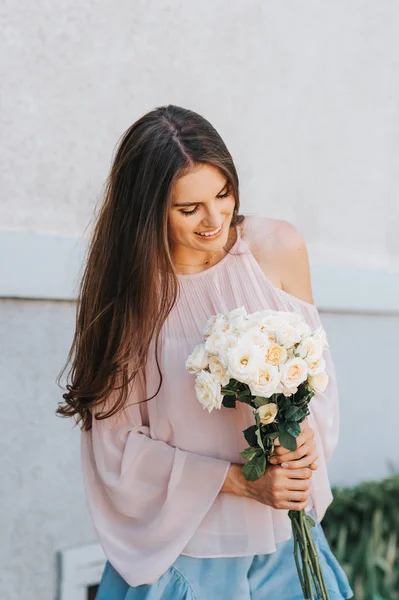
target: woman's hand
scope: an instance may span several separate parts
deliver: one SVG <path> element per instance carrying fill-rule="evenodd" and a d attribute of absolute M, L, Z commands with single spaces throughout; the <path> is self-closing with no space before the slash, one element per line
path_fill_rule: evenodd
<path fill-rule="evenodd" d="M 246 480 L 242 472 L 242 464 L 232 463 L 229 469 L 223 485 L 220 492 L 225 492 L 257 500 L 259 502 L 277 509 L 286 509 L 299 511 L 307 507 L 310 490 L 312 471 L 307 468 L 292 470 L 285 469 L 279 466 L 267 465 L 265 473 L 257 480 L 253 481 Z"/>
<path fill-rule="evenodd" d="M 301 432 L 296 439 L 297 443 L 297 449 L 292 452 L 281 445 L 277 437 L 275 441 L 275 448 L 273 456 L 269 460 L 269 462 L 274 465 L 279 465 L 284 468 L 293 469 L 300 469 L 309 466 L 311 470 L 315 470 L 319 467 L 315 462 L 318 458 L 313 430 L 309 426 L 307 416 L 304 421 L 300 424 Z"/>

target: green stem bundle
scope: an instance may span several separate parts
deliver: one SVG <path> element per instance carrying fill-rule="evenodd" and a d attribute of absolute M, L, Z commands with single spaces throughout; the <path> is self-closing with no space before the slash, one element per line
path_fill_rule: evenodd
<path fill-rule="evenodd" d="M 289 511 L 288 514 L 292 523 L 294 546 L 294 556 L 299 578 L 305 600 L 314 600 L 314 593 L 312 585 L 312 579 L 318 600 L 329 600 L 329 596 L 324 579 L 318 556 L 317 549 L 312 536 L 311 529 L 314 525 L 310 525 L 311 518 L 306 514 L 304 510 L 299 511 Z M 299 553 L 301 557 L 301 566 L 299 559 Z"/>

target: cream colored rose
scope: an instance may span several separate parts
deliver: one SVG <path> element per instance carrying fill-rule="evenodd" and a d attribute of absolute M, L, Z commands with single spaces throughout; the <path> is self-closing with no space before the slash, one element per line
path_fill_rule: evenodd
<path fill-rule="evenodd" d="M 285 322 L 286 323 L 282 326 L 275 332 L 276 336 L 276 342 L 286 348 L 290 348 L 301 340 L 301 334 L 299 330 L 291 323 Z"/>
<path fill-rule="evenodd" d="M 256 411 L 260 418 L 260 422 L 263 424 L 268 424 L 272 423 L 275 419 L 277 415 L 278 411 L 278 406 L 274 403 L 268 403 L 257 408 Z"/>
<path fill-rule="evenodd" d="M 256 375 L 248 384 L 252 395 L 265 398 L 269 398 L 276 392 L 280 382 L 280 376 L 278 367 L 265 363 L 259 365 Z"/>
<path fill-rule="evenodd" d="M 303 382 L 307 379 L 308 373 L 308 367 L 306 363 L 303 359 L 297 357 L 287 361 L 286 363 L 280 366 L 281 381 L 284 386 L 290 390 L 292 388 L 296 388 Z"/>
<path fill-rule="evenodd" d="M 327 373 L 324 371 L 314 376 L 310 376 L 308 379 L 309 384 L 315 391 L 324 392 L 327 386 L 329 379 Z"/>
<path fill-rule="evenodd" d="M 211 372 L 214 377 L 222 386 L 226 386 L 229 383 L 230 379 L 226 366 L 221 362 L 217 356 L 211 355 L 209 358 L 209 368 Z"/>
<path fill-rule="evenodd" d="M 312 362 L 311 362 L 307 359 L 305 359 L 306 364 L 307 362 L 309 375 L 314 376 L 318 375 L 319 374 L 325 370 L 326 366 L 325 360 L 322 356 L 321 358 Z"/>
<path fill-rule="evenodd" d="M 215 315 L 213 315 L 209 318 L 205 328 L 204 327 L 203 333 L 205 338 L 209 337 L 210 333 L 211 334 L 216 321 L 219 318 L 223 318 L 223 316 L 219 314 Z"/>
<path fill-rule="evenodd" d="M 261 349 L 250 342 L 243 343 L 241 340 L 229 349 L 228 349 L 226 354 L 228 371 L 229 376 L 241 382 L 249 383 L 255 379 L 260 363 L 259 354 L 255 351 Z"/>
<path fill-rule="evenodd" d="M 206 351 L 210 354 L 217 355 L 222 362 L 227 364 L 227 358 L 226 354 L 229 349 L 237 345 L 237 336 L 230 334 L 226 334 L 220 331 L 215 331 L 206 339 L 205 346 Z"/>
<path fill-rule="evenodd" d="M 232 321 L 241 317 L 245 317 L 247 316 L 247 312 L 244 306 L 231 310 L 226 315 L 227 320 L 231 322 Z"/>
<path fill-rule="evenodd" d="M 257 345 L 259 346 L 268 345 L 269 343 L 267 336 L 263 333 L 261 331 L 258 327 L 252 327 L 250 330 L 245 332 L 240 335 L 240 343 L 247 343 Z"/>
<path fill-rule="evenodd" d="M 195 390 L 197 398 L 205 410 L 205 407 L 209 413 L 215 408 L 219 409 L 221 408 L 223 396 L 222 397 L 220 383 L 216 380 L 212 374 L 204 370 L 197 374 L 195 385 Z"/>
<path fill-rule="evenodd" d="M 201 370 L 205 369 L 208 365 L 208 360 L 209 356 L 203 344 L 200 344 L 195 347 L 193 351 L 186 361 L 185 365 L 187 370 L 191 373 L 194 374 Z"/>
<path fill-rule="evenodd" d="M 312 336 L 310 336 L 302 340 L 298 346 L 296 351 L 299 356 L 304 359 L 309 364 L 319 360 L 322 356 L 323 350 L 323 345 L 321 341 L 316 339 Z"/>
<path fill-rule="evenodd" d="M 265 354 L 265 359 L 267 363 L 274 365 L 279 365 L 283 363 L 287 360 L 287 350 L 283 347 L 275 343 L 271 343 L 266 349 Z"/>
<path fill-rule="evenodd" d="M 325 330 L 321 326 L 314 332 L 313 337 L 321 342 L 323 346 L 323 348 L 329 348 L 329 345 L 327 339 Z"/>
<path fill-rule="evenodd" d="M 207 339 L 212 335 L 218 335 L 222 334 L 226 335 L 229 334 L 234 333 L 234 328 L 231 323 L 227 320 L 225 316 L 221 314 L 211 316 L 208 323 L 204 330 L 204 334 Z"/>

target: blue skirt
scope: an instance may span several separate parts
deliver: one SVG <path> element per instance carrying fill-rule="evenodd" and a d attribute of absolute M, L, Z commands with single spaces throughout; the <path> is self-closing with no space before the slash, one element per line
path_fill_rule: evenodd
<path fill-rule="evenodd" d="M 95 600 L 283 600 L 303 600 L 303 594 L 300 585 L 293 554 L 293 538 L 277 545 L 277 549 L 275 553 L 240 557 L 198 558 L 186 556 L 181 554 L 163 575 L 154 583 L 141 585 L 134 587 L 129 586 L 107 560 L 97 595 Z M 340 600 L 352 598 L 353 594 L 346 575 L 330 548 L 321 525 L 317 524 L 312 530 L 313 538 L 318 549 L 319 557 L 330 600 Z M 314 594 L 315 600 L 319 597 Z"/>

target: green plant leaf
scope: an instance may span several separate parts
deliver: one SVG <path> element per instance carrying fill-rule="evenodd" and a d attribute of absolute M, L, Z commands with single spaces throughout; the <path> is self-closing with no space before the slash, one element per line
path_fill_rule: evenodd
<path fill-rule="evenodd" d="M 293 436 L 293 437 L 297 437 L 301 432 L 301 430 L 300 426 L 297 422 L 293 421 L 291 421 L 286 424 L 286 432 Z"/>
<path fill-rule="evenodd" d="M 291 451 L 293 451 L 297 449 L 297 444 L 295 436 L 293 436 L 286 431 L 280 431 L 279 436 L 279 440 L 282 446 Z"/>
<path fill-rule="evenodd" d="M 315 527 L 316 524 L 314 520 L 307 514 L 305 517 L 306 520 L 310 527 Z"/>
<path fill-rule="evenodd" d="M 295 405 L 291 405 L 284 413 L 285 418 L 290 421 L 295 419 L 293 419 L 294 416 L 296 421 L 297 421 L 303 416 L 303 412 L 301 408 L 301 407 Z"/>
<path fill-rule="evenodd" d="M 259 446 L 261 447 L 263 451 L 265 450 L 263 442 L 262 435 L 261 427 L 259 426 L 256 430 L 256 435 Z"/>
<path fill-rule="evenodd" d="M 236 408 L 236 398 L 230 395 L 225 395 L 227 396 L 223 396 L 222 405 L 228 408 Z"/>
<path fill-rule="evenodd" d="M 265 398 L 257 396 L 252 400 L 256 407 L 259 407 L 269 403 L 269 400 Z"/>
<path fill-rule="evenodd" d="M 266 467 L 266 459 L 264 453 L 260 456 L 256 456 L 242 467 L 242 471 L 246 479 L 253 481 L 258 479 L 264 474 Z"/>
<path fill-rule="evenodd" d="M 243 431 L 244 436 L 246 440 L 250 446 L 255 446 L 257 445 L 257 441 L 256 432 L 257 426 L 255 425 L 251 425 L 251 426 L 244 430 Z"/>
<path fill-rule="evenodd" d="M 246 460 L 252 460 L 258 453 L 258 449 L 253 447 L 250 447 L 245 449 L 239 454 Z"/>

